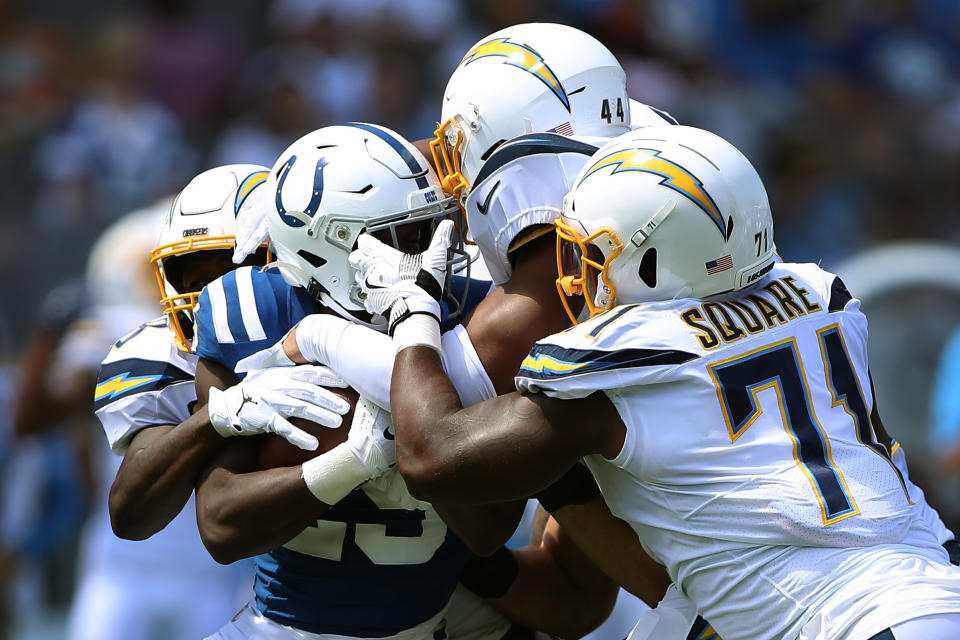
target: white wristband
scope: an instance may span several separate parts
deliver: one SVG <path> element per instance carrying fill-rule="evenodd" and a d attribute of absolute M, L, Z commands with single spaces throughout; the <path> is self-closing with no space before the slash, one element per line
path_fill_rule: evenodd
<path fill-rule="evenodd" d="M 211 425 L 221 437 L 227 438 L 233 436 L 240 435 L 239 430 L 235 429 L 232 423 L 232 416 L 239 407 L 235 407 L 233 412 L 228 406 L 233 398 L 228 395 L 227 391 L 211 386 L 208 393 L 207 411 Z"/>
<path fill-rule="evenodd" d="M 342 443 L 328 451 L 302 463 L 302 476 L 307 487 L 318 500 L 331 506 L 337 503 L 358 486 L 371 478 L 370 474 L 346 443 Z"/>
<path fill-rule="evenodd" d="M 438 353 L 442 353 L 441 344 L 441 337 L 439 323 L 435 317 L 428 314 L 416 313 L 400 321 L 394 329 L 393 338 L 395 349 L 397 353 L 406 348 L 416 346 L 425 346 L 433 349 Z"/>

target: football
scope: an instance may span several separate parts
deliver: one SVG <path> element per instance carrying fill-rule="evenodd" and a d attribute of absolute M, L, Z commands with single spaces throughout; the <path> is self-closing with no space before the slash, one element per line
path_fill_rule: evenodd
<path fill-rule="evenodd" d="M 341 426 L 337 428 L 329 428 L 308 420 L 299 418 L 290 418 L 291 423 L 316 437 L 320 443 L 315 451 L 302 450 L 281 437 L 274 434 L 265 436 L 259 450 L 258 469 L 267 469 L 299 465 L 319 454 L 327 451 L 346 440 L 359 396 L 355 390 L 348 388 L 329 388 L 328 390 L 348 401 L 352 407 L 344 417 Z"/>

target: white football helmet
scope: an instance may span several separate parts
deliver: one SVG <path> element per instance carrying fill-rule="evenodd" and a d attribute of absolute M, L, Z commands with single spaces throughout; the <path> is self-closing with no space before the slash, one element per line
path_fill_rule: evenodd
<path fill-rule="evenodd" d="M 271 170 L 267 185 L 269 236 L 278 261 L 272 265 L 279 269 L 288 283 L 306 288 L 314 298 L 346 318 L 379 328 L 382 322 L 365 311 L 348 257 L 361 233 L 368 232 L 408 253 L 416 253 L 424 249 L 429 241 L 434 222 L 459 211 L 455 200 L 443 193 L 435 174 L 424 157 L 413 145 L 389 129 L 364 122 L 320 128 L 302 137 L 285 150 Z"/>
<path fill-rule="evenodd" d="M 639 129 L 612 140 L 597 151 L 582 169 L 565 201 L 562 217 L 557 220 L 559 278 L 556 284 L 572 319 L 576 319 L 566 297 L 583 294 L 591 316 L 620 304 L 690 297 L 702 298 L 742 289 L 757 281 L 772 268 L 775 258 L 772 219 L 764 184 L 749 161 L 731 144 L 711 132 L 684 126 L 665 126 Z"/>
<path fill-rule="evenodd" d="M 193 322 L 193 313 L 200 291 L 185 291 L 182 281 L 182 273 L 176 257 L 203 250 L 220 250 L 232 252 L 234 248 L 237 216 L 251 208 L 267 206 L 262 185 L 266 182 L 269 169 L 264 166 L 248 164 L 233 164 L 218 167 L 205 171 L 193 178 L 175 198 L 164 221 L 157 245 L 150 253 L 150 259 L 153 264 L 164 310 L 178 345 L 183 351 L 189 351 Z"/>
<path fill-rule="evenodd" d="M 566 135 L 613 137 L 627 131 L 631 122 L 630 107 L 624 70 L 610 51 L 592 36 L 575 28 L 561 24 L 531 23 L 508 27 L 492 34 L 471 47 L 451 76 L 444 95 L 441 117 L 431 148 L 444 190 L 464 200 L 484 160 L 502 143 L 522 134 L 534 132 L 554 132 Z"/>

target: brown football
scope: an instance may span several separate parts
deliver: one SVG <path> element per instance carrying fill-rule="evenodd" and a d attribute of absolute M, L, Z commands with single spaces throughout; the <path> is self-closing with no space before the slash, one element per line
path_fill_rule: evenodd
<path fill-rule="evenodd" d="M 351 403 L 351 409 L 343 418 L 341 426 L 337 428 L 330 428 L 302 418 L 290 418 L 291 423 L 315 436 L 319 442 L 318 448 L 313 451 L 302 450 L 281 437 L 273 434 L 264 437 L 259 452 L 258 469 L 269 469 L 278 467 L 299 465 L 319 454 L 327 451 L 346 440 L 353 417 L 355 407 L 359 397 L 356 391 L 349 388 L 332 388 L 328 389 Z"/>

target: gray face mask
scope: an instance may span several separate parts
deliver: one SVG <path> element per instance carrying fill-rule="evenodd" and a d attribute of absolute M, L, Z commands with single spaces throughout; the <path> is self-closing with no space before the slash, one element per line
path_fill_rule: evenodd
<path fill-rule="evenodd" d="M 594 302 L 595 306 L 602 309 L 608 309 L 611 302 L 613 292 L 611 290 L 603 281 L 602 274 L 597 274 L 597 287 Z"/>

